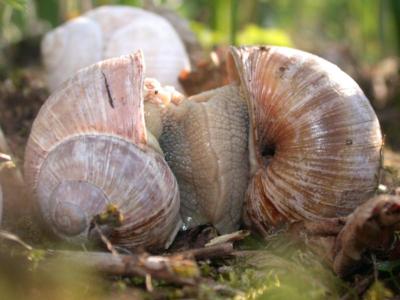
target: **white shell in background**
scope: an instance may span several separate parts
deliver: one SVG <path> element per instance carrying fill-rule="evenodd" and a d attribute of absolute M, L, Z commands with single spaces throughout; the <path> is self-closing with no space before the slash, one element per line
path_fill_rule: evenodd
<path fill-rule="evenodd" d="M 132 53 L 140 49 L 144 52 L 146 71 L 145 76 L 156 78 L 164 85 L 171 85 L 180 89 L 178 78 L 180 71 L 189 68 L 189 59 L 184 46 L 178 35 L 170 24 L 163 18 L 153 13 L 137 8 L 121 6 L 103 6 L 90 11 L 78 18 L 72 20 L 46 34 L 42 42 L 42 51 L 43 61 L 47 71 L 49 89 L 53 91 L 65 80 L 72 76 L 76 71 L 93 63 L 104 59 Z"/>
<path fill-rule="evenodd" d="M 78 70 L 94 63 L 102 59 L 102 52 L 103 46 L 102 33 L 98 25 L 89 18 L 79 17 L 46 34 L 42 42 L 41 47 L 43 62 L 46 68 L 47 76 L 47 82 L 50 90 L 53 91 L 63 82 Z"/>

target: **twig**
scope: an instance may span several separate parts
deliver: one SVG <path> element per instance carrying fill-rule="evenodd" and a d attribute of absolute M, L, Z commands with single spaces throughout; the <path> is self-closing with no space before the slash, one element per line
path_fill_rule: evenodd
<path fill-rule="evenodd" d="M 109 240 L 103 233 L 97 223 L 98 222 L 93 222 L 94 229 L 95 229 L 100 237 L 102 242 L 106 245 L 107 249 L 114 255 L 118 255 L 118 253 L 112 244 Z"/>
<path fill-rule="evenodd" d="M 16 235 L 4 230 L 0 230 L 0 239 L 3 239 L 15 242 L 24 248 L 29 251 L 33 250 L 32 246 L 31 246 L 25 242 Z"/>
<path fill-rule="evenodd" d="M 232 243 L 223 243 L 213 246 L 200 248 L 179 252 L 174 253 L 171 255 L 178 255 L 186 257 L 192 257 L 198 260 L 213 258 L 220 257 L 229 256 L 233 253 L 234 249 Z"/>
<path fill-rule="evenodd" d="M 182 285 L 195 285 L 199 283 L 200 272 L 194 259 L 202 259 L 227 256 L 232 254 L 234 249 L 232 243 L 223 243 L 215 246 L 195 249 L 171 254 L 167 256 L 151 256 L 147 254 L 135 255 L 130 255 L 114 253 L 58 250 L 46 250 L 44 255 L 45 259 L 41 262 L 41 267 L 46 268 L 47 264 L 57 263 L 61 260 L 93 269 L 101 273 L 118 276 L 140 276 L 145 278 L 148 289 L 152 289 L 151 278 L 160 279 L 173 284 Z M 0 238 L 14 241 L 26 249 L 30 251 L 34 250 L 31 246 L 22 241 L 18 236 L 6 231 L 0 231 Z"/>
<path fill-rule="evenodd" d="M 216 237 L 210 240 L 205 246 L 208 247 L 213 246 L 224 243 L 237 241 L 242 240 L 246 237 L 250 235 L 250 231 L 244 230 L 240 230 L 232 233 L 219 236 Z"/>
<path fill-rule="evenodd" d="M 146 277 L 151 276 L 151 278 L 160 279 L 178 285 L 195 285 L 195 278 L 180 276 L 177 270 L 179 265 L 182 266 L 188 263 L 193 265 L 193 261 L 184 260 L 171 257 L 140 255 L 122 255 L 120 254 L 116 256 L 110 253 L 100 252 L 87 252 L 50 250 L 46 252 L 48 258 L 66 261 L 70 263 L 75 263 L 95 270 L 101 273 L 118 276 L 137 276 Z M 48 263 L 52 260 L 47 260 Z"/>
<path fill-rule="evenodd" d="M 153 292 L 154 290 L 153 284 L 152 283 L 152 279 L 151 275 L 147 274 L 146 273 L 145 280 L 146 290 L 149 292 Z"/>
<path fill-rule="evenodd" d="M 198 282 L 194 279 L 199 276 L 197 265 L 192 259 L 203 259 L 219 257 L 224 257 L 232 254 L 234 250 L 232 243 L 226 243 L 213 246 L 174 253 L 168 256 L 150 256 L 146 254 L 140 255 L 131 255 L 119 254 L 115 255 L 111 253 L 99 252 L 58 251 L 48 251 L 46 256 L 64 260 L 91 268 L 105 274 L 121 276 L 133 276 L 131 275 L 141 276 L 147 278 L 146 283 L 150 283 L 150 278 L 160 279 L 172 283 L 180 285 L 194 285 Z M 150 288 L 151 284 L 147 284 Z"/>

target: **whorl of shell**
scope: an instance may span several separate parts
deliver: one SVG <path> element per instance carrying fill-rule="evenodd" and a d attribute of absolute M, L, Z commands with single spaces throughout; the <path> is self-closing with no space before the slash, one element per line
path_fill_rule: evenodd
<path fill-rule="evenodd" d="M 346 215 L 373 194 L 377 186 L 381 161 L 382 136 L 378 120 L 368 100 L 356 83 L 336 66 L 317 56 L 297 50 L 281 47 L 241 47 L 232 49 L 231 67 L 235 62 L 236 70 L 232 76 L 239 78 L 247 95 L 250 117 L 250 159 L 252 178 L 247 191 L 245 219 L 264 234 L 272 226 L 288 220 L 317 219 Z"/>
<path fill-rule="evenodd" d="M 25 176 L 36 197 L 41 214 L 48 225 L 59 237 L 72 242 L 84 242 L 88 237 L 90 224 L 94 216 L 105 211 L 110 203 L 118 208 L 123 217 L 122 225 L 114 228 L 108 235 L 112 243 L 132 249 L 136 247 L 161 248 L 169 244 L 180 226 L 179 209 L 179 197 L 177 183 L 164 158 L 157 150 L 158 146 L 153 147 L 148 143 L 144 121 L 142 92 L 143 82 L 143 69 L 141 52 L 103 61 L 80 71 L 53 93 L 43 106 L 34 122 L 27 146 L 25 158 Z"/>
<path fill-rule="evenodd" d="M 163 18 L 153 13 L 137 8 L 122 6 L 102 6 L 86 13 L 80 17 L 71 20 L 46 34 L 42 42 L 42 55 L 44 64 L 46 68 L 49 88 L 53 91 L 65 80 L 82 68 L 104 59 L 129 54 L 141 49 L 144 54 L 146 66 L 146 77 L 156 78 L 165 85 L 171 85 L 179 88 L 178 76 L 181 70 L 189 68 L 189 59 L 184 46 L 178 35 L 171 25 Z"/>

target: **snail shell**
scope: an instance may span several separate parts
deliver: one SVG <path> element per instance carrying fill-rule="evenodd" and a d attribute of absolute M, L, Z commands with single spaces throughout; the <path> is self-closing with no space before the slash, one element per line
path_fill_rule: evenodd
<path fill-rule="evenodd" d="M 161 248 L 169 245 L 180 226 L 178 186 L 175 179 L 159 150 L 156 140 L 147 134 L 144 119 L 142 94 L 143 82 L 143 69 L 141 52 L 104 61 L 82 70 L 60 87 L 45 103 L 34 122 L 26 150 L 25 159 L 25 178 L 35 195 L 43 219 L 55 234 L 68 241 L 80 243 L 86 241 L 91 229 L 90 224 L 94 216 L 105 211 L 110 204 L 116 206 L 123 216 L 122 225 L 112 228 L 107 235 L 112 243 L 128 248 L 142 247 L 151 248 Z"/>
<path fill-rule="evenodd" d="M 314 55 L 293 49 L 278 47 L 242 47 L 231 49 L 231 56 L 228 63 L 234 83 L 218 89 L 202 93 L 184 100 L 175 106 L 171 105 L 161 111 L 163 128 L 159 140 L 167 161 L 177 178 L 181 196 L 181 215 L 187 228 L 211 222 L 221 233 L 228 233 L 238 228 L 245 197 L 245 222 L 266 234 L 271 227 L 288 221 L 321 219 L 346 215 L 373 194 L 378 184 L 381 156 L 382 138 L 378 120 L 368 101 L 356 83 L 336 66 Z"/>
<path fill-rule="evenodd" d="M 382 137 L 379 122 L 368 100 L 356 83 L 336 66 L 314 55 L 297 50 L 281 47 L 242 47 L 231 49 L 232 56 L 230 62 L 232 77 L 239 80 L 248 101 L 250 124 L 250 133 L 249 144 L 251 177 L 246 197 L 245 212 L 246 221 L 263 233 L 267 233 L 270 227 L 288 221 L 306 219 L 310 220 L 342 216 L 348 214 L 372 195 L 377 187 L 381 162 Z"/>
<path fill-rule="evenodd" d="M 382 138 L 378 120 L 368 101 L 356 83 L 336 66 L 314 55 L 293 49 L 278 47 L 243 47 L 232 48 L 228 64 L 234 83 L 212 91 L 205 92 L 168 107 L 161 113 L 163 128 L 160 138 L 160 143 L 169 164 L 177 179 L 181 195 L 181 214 L 187 227 L 211 222 L 221 233 L 231 232 L 239 226 L 243 202 L 245 197 L 245 222 L 265 234 L 272 227 L 288 221 L 321 219 L 346 215 L 373 194 L 378 184 L 381 156 Z"/>
<path fill-rule="evenodd" d="M 178 76 L 181 70 L 189 68 L 189 59 L 184 46 L 178 35 L 171 25 L 163 18 L 153 13 L 138 8 L 119 6 L 103 6 L 88 12 L 82 16 L 67 22 L 63 25 L 47 33 L 42 42 L 42 51 L 43 61 L 46 68 L 49 88 L 53 91 L 64 81 L 81 68 L 88 66 L 103 59 L 125 55 L 141 49 L 144 54 L 146 65 L 146 77 L 155 77 L 164 84 L 171 85 L 179 88 Z"/>

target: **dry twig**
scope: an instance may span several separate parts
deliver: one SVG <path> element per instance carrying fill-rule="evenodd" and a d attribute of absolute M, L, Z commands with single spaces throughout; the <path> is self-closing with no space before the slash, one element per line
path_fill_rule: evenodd
<path fill-rule="evenodd" d="M 47 250 L 45 267 L 53 258 L 58 262 L 59 260 L 83 266 L 97 271 L 104 274 L 120 276 L 141 276 L 145 278 L 149 275 L 153 278 L 180 285 L 195 285 L 195 279 L 198 275 L 197 265 L 194 261 L 186 259 L 174 257 L 150 256 L 146 254 L 140 255 L 114 255 L 110 253 L 102 252 L 85 252 L 75 251 L 53 250 Z M 185 268 L 187 269 L 184 275 L 184 271 Z"/>
<path fill-rule="evenodd" d="M 188 250 L 180 252 L 175 253 L 172 255 L 179 255 L 185 257 L 192 257 L 197 260 L 212 259 L 210 258 L 224 257 L 228 256 L 232 254 L 234 250 L 232 243 L 223 243 L 213 246 L 200 248 Z"/>

